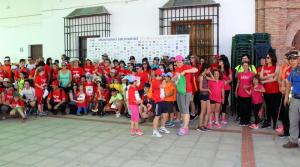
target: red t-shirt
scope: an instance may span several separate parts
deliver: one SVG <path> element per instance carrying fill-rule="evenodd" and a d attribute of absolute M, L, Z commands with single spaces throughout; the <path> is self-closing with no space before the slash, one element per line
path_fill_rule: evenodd
<path fill-rule="evenodd" d="M 230 80 L 230 76 L 232 76 L 232 71 L 233 70 L 229 69 L 229 73 L 228 77 L 225 73 L 225 71 L 224 71 L 222 76 L 224 81 L 229 81 Z M 224 90 L 230 90 L 231 88 L 230 84 L 226 84 L 225 83 Z"/>
<path fill-rule="evenodd" d="M 35 84 L 37 84 L 41 86 L 41 85 L 46 84 L 47 84 L 47 78 L 44 76 L 36 75 L 35 79 L 34 80 Z M 43 89 L 40 88 L 35 86 L 35 90 L 36 96 L 40 96 L 39 97 L 43 95 Z"/>
<path fill-rule="evenodd" d="M 94 70 L 95 70 L 94 66 L 84 66 L 84 73 L 87 74 L 93 74 Z"/>
<path fill-rule="evenodd" d="M 153 78 L 152 81 L 152 99 L 153 99 L 155 103 L 161 102 L 162 100 L 160 97 L 160 91 L 161 81 L 160 81 L 155 78 Z"/>
<path fill-rule="evenodd" d="M 25 66 L 24 68 L 20 68 L 16 70 L 15 71 L 14 76 L 15 80 L 18 80 L 20 76 L 20 73 L 24 72 L 28 74 L 28 76 L 30 72 Z"/>
<path fill-rule="evenodd" d="M 128 74 L 128 70 L 119 68 L 118 73 L 120 76 L 123 75 L 127 75 Z"/>
<path fill-rule="evenodd" d="M 51 72 L 51 70 L 50 65 L 49 67 L 46 63 L 44 66 L 44 68 L 46 77 L 48 78 L 48 76 Z"/>
<path fill-rule="evenodd" d="M 93 82 L 85 82 L 84 84 L 85 92 L 87 96 L 93 96 L 95 92 L 95 86 Z"/>
<path fill-rule="evenodd" d="M 0 74 L 0 80 L 3 80 L 4 78 L 8 78 L 7 73 L 6 73 L 3 71 L 1 71 Z"/>
<path fill-rule="evenodd" d="M 52 69 L 51 76 L 51 80 L 53 81 L 57 80 L 58 76 L 58 70 L 56 69 Z"/>
<path fill-rule="evenodd" d="M 77 106 L 80 107 L 87 107 L 87 95 L 84 93 L 82 93 L 78 91 L 76 94 L 77 98 Z"/>
<path fill-rule="evenodd" d="M 130 86 L 128 90 L 128 101 L 129 105 L 137 105 L 139 104 L 135 102 L 137 101 L 135 94 L 137 93 L 137 88 L 134 86 Z"/>
<path fill-rule="evenodd" d="M 210 100 L 217 101 L 215 102 L 222 103 L 222 89 L 224 89 L 224 84 L 225 86 L 224 80 L 221 80 L 217 81 L 208 81 L 208 86 L 211 92 L 211 94 L 209 96 Z"/>
<path fill-rule="evenodd" d="M 192 87 L 193 83 L 192 75 L 191 73 L 187 73 L 185 74 L 186 84 L 186 92 L 188 93 L 192 93 L 193 91 L 193 85 Z M 178 73 L 180 73 L 184 71 L 185 70 L 193 69 L 192 68 L 192 66 L 188 65 L 183 65 L 183 66 L 179 68 L 180 67 L 177 67 L 175 72 Z"/>
<path fill-rule="evenodd" d="M 244 86 L 249 86 L 249 90 L 251 89 L 252 81 L 254 74 L 255 73 L 253 73 L 249 71 L 250 72 L 243 72 L 239 73 L 237 77 L 239 81 L 238 96 L 243 97 L 251 97 L 251 95 L 250 95 L 244 90 Z"/>
<path fill-rule="evenodd" d="M 148 73 L 143 71 L 144 72 L 136 73 L 136 77 L 140 78 L 140 84 L 137 89 L 139 90 L 143 90 L 144 89 L 144 85 L 148 82 Z"/>
<path fill-rule="evenodd" d="M 48 99 L 53 99 L 53 102 L 58 103 L 62 101 L 64 99 L 66 99 L 66 95 L 64 91 L 61 89 L 57 89 L 52 91 L 51 91 L 48 96 Z"/>
<path fill-rule="evenodd" d="M 279 91 L 279 85 L 277 81 L 269 83 L 265 83 L 264 85 L 264 89 L 265 88 L 267 94 L 278 93 Z M 263 67 L 264 71 L 263 76 L 267 76 L 269 74 L 274 74 L 276 70 L 276 66 L 265 66 Z"/>
<path fill-rule="evenodd" d="M 15 99 L 12 99 L 11 103 L 12 107 L 25 107 L 25 105 L 24 101 L 20 99 L 16 101 Z"/>
<path fill-rule="evenodd" d="M 73 82 L 79 83 L 80 81 L 80 77 L 85 74 L 84 73 L 84 72 L 82 68 L 80 67 L 72 67 L 71 70 L 72 78 Z"/>
<path fill-rule="evenodd" d="M 256 89 L 262 89 L 263 87 L 263 85 L 260 85 L 259 83 L 259 85 L 252 87 L 251 91 L 252 97 L 252 103 L 255 104 L 262 104 L 263 102 L 263 93 L 258 91 L 253 90 Z"/>
<path fill-rule="evenodd" d="M 10 103 L 11 105 L 13 98 L 13 93 L 15 92 L 11 91 L 6 91 L 4 94 L 4 98 L 5 102 Z"/>
<path fill-rule="evenodd" d="M 105 90 L 100 91 L 102 97 L 102 99 L 103 97 L 108 104 L 110 98 L 109 95 L 110 97 L 109 92 L 107 89 L 103 89 Z M 96 94 L 96 99 L 99 99 L 100 95 L 98 90 Z"/>

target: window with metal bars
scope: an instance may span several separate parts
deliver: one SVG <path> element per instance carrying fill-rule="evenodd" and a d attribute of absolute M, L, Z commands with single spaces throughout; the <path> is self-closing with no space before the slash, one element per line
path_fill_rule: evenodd
<path fill-rule="evenodd" d="M 181 34 L 190 34 L 190 53 L 197 56 L 202 57 L 209 60 L 211 56 L 220 54 L 219 53 L 219 4 L 215 3 L 215 4 L 200 5 L 180 6 L 168 6 L 160 8 L 160 35 Z"/>
<path fill-rule="evenodd" d="M 64 27 L 65 49 L 65 54 L 71 58 L 79 58 L 83 63 L 87 56 L 87 38 L 102 37 L 110 37 L 110 18 L 111 14 L 109 14 L 105 8 L 101 7 L 99 12 L 99 7 L 94 7 L 92 8 L 77 9 L 70 14 L 64 18 Z"/>

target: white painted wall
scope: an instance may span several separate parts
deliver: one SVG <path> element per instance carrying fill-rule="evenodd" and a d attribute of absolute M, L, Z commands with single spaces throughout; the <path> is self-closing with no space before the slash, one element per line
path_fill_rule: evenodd
<path fill-rule="evenodd" d="M 58 60 L 60 56 L 64 51 L 63 18 L 77 8 L 104 5 L 112 15 L 111 20 L 111 36 L 150 36 L 159 34 L 159 12 L 158 8 L 164 5 L 169 0 L 78 0 L 8 0 L 0 0 L 0 59 L 9 56 L 15 61 L 21 58 L 25 58 L 29 55 L 28 46 L 34 44 L 43 44 L 44 53 L 44 57 L 51 57 Z M 231 51 L 231 39 L 234 34 L 247 33 L 253 33 L 255 30 L 255 0 L 215 0 L 221 5 L 220 10 L 220 53 L 224 53 L 229 56 Z M 20 48 L 23 48 L 23 52 L 20 52 Z"/>

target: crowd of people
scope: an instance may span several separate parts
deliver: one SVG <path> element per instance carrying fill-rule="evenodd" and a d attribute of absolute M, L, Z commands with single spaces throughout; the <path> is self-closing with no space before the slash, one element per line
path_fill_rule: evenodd
<path fill-rule="evenodd" d="M 290 141 L 283 147 L 288 148 L 298 147 L 299 128 L 300 88 L 299 84 L 300 80 L 300 59 L 297 51 L 292 51 L 286 54 L 287 62 L 279 67 L 277 59 L 274 51 L 270 50 L 266 56 L 260 58 L 260 65 L 256 67 L 251 63 L 249 55 L 243 55 L 240 65 L 231 69 L 228 58 L 224 55 L 220 55 L 216 60 L 208 62 L 203 58 L 191 55 L 186 58 L 180 55 L 173 57 L 164 56 L 161 58 L 155 57 L 151 63 L 146 57 L 140 62 L 136 62 L 135 57 L 131 56 L 127 64 L 122 60 L 111 60 L 107 54 L 102 55 L 102 60 L 94 60 L 86 59 L 83 63 L 78 59 L 71 59 L 62 54 L 61 61 L 48 58 L 45 62 L 43 58 L 35 60 L 31 57 L 26 60 L 21 58 L 18 64 L 11 64 L 10 57 L 6 57 L 0 69 L 0 90 L 1 94 L 0 103 L 1 118 L 5 120 L 8 115 L 12 117 L 21 117 L 23 123 L 33 113 L 44 117 L 50 112 L 55 115 L 59 113 L 81 116 L 89 114 L 102 117 L 113 114 L 117 117 L 125 116 L 131 119 L 130 135 L 144 135 L 138 123 L 149 120 L 153 122 L 153 136 L 158 137 L 171 132 L 167 129 L 180 125 L 176 135 L 183 136 L 189 134 L 189 122 L 199 117 L 199 125 L 197 130 L 204 132 L 213 128 L 221 128 L 227 124 L 229 99 L 230 93 L 235 94 L 237 107 L 237 118 L 240 126 L 248 126 L 253 129 L 271 127 L 278 132 L 280 137 L 290 137 Z M 279 119 L 283 123 L 280 128 L 277 124 Z M 255 119 L 251 120 L 253 114 Z"/>

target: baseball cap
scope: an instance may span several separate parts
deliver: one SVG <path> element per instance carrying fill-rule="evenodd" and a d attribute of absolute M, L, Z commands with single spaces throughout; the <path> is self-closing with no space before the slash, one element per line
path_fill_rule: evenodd
<path fill-rule="evenodd" d="M 9 82 L 11 81 L 7 78 L 4 78 L 3 82 Z"/>
<path fill-rule="evenodd" d="M 58 86 L 58 84 L 59 86 L 58 81 L 53 81 L 51 84 L 51 86 Z"/>
<path fill-rule="evenodd" d="M 10 61 L 10 57 L 8 56 L 7 55 L 4 59 L 4 61 Z"/>
<path fill-rule="evenodd" d="M 132 82 L 136 81 L 136 77 L 131 75 L 132 76 L 128 76 L 127 78 L 128 82 Z"/>
<path fill-rule="evenodd" d="M 154 73 L 156 76 L 161 76 L 163 74 L 161 70 L 160 69 L 156 69 Z"/>
<path fill-rule="evenodd" d="M 175 58 L 175 61 L 183 61 L 184 60 L 183 56 L 179 55 L 178 54 Z"/>
<path fill-rule="evenodd" d="M 294 50 L 295 51 L 291 51 L 286 54 L 287 58 L 287 59 L 291 59 L 297 57 L 299 57 L 298 51 Z"/>
<path fill-rule="evenodd" d="M 163 77 L 173 77 L 173 74 L 170 72 L 166 73 L 165 74 L 164 72 Z"/>

